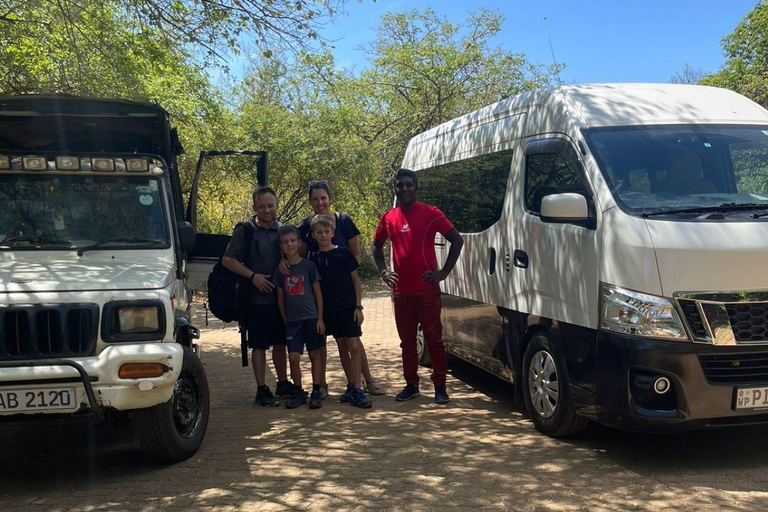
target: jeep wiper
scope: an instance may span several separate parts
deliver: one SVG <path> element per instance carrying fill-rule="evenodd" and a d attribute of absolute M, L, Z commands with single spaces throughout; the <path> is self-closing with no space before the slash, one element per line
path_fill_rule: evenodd
<path fill-rule="evenodd" d="M 11 243 L 16 242 L 29 242 L 35 244 L 43 244 L 57 246 L 71 247 L 72 243 L 69 239 L 47 236 L 38 236 L 20 235 L 18 236 L 13 236 L 7 237 L 0 242 L 0 246 L 10 246 Z"/>
<path fill-rule="evenodd" d="M 109 238 L 103 239 L 92 244 L 77 248 L 77 256 L 83 256 L 84 252 L 112 243 L 121 243 L 142 244 L 157 245 L 166 243 L 165 241 L 157 239 L 153 239 L 134 237 L 113 237 Z"/>
<path fill-rule="evenodd" d="M 720 205 L 679 208 L 661 209 L 648 212 L 644 210 L 640 215 L 645 218 L 655 216 L 668 214 L 691 213 L 721 212 L 732 211 L 760 209 L 768 209 L 768 204 L 764 203 L 721 203 Z"/>

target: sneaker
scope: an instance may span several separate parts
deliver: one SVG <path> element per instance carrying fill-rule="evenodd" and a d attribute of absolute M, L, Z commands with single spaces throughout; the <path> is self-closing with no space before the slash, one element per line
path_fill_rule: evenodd
<path fill-rule="evenodd" d="M 395 397 L 396 401 L 405 401 L 410 400 L 419 396 L 420 394 L 418 386 L 409 384 L 405 386 L 405 388 L 399 393 Z"/>
<path fill-rule="evenodd" d="M 271 407 L 279 405 L 276 399 L 273 395 L 268 386 L 262 386 L 257 389 L 255 400 L 255 404 L 267 407 Z"/>
<path fill-rule="evenodd" d="M 351 404 L 354 406 L 361 408 L 371 408 L 372 404 L 371 400 L 366 397 L 362 389 L 358 388 L 353 390 Z"/>
<path fill-rule="evenodd" d="M 285 408 L 290 409 L 294 409 L 298 407 L 307 403 L 307 393 L 303 389 L 299 388 L 294 390 L 294 392 L 292 396 L 289 400 L 285 402 Z"/>
<path fill-rule="evenodd" d="M 435 402 L 440 404 L 444 404 L 449 402 L 450 400 L 446 390 L 446 385 L 435 385 Z"/>
<path fill-rule="evenodd" d="M 322 399 L 320 391 L 313 391 L 310 396 L 309 401 L 309 409 L 317 409 L 321 408 L 322 404 Z"/>
<path fill-rule="evenodd" d="M 385 395 L 385 390 L 374 381 L 366 381 L 366 385 L 365 392 L 371 395 L 378 396 Z"/>
<path fill-rule="evenodd" d="M 328 398 L 329 394 L 328 389 L 328 385 L 323 383 L 320 387 L 320 396 L 321 400 L 325 400 Z"/>
<path fill-rule="evenodd" d="M 288 398 L 292 397 L 293 393 L 293 385 L 290 381 L 286 380 L 287 381 L 278 381 L 276 385 L 275 391 L 275 395 L 280 398 Z"/>
<path fill-rule="evenodd" d="M 340 402 L 345 403 L 353 402 L 352 401 L 354 389 L 354 385 L 350 383 L 349 383 L 345 392 L 340 398 Z"/>

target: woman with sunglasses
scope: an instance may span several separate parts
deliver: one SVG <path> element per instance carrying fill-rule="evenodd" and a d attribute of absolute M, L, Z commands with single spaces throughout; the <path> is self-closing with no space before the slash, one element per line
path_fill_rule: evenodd
<path fill-rule="evenodd" d="M 332 198 L 327 180 L 309 182 L 308 191 L 309 201 L 315 215 L 326 215 L 335 220 L 335 229 L 332 244 L 342 247 L 347 247 L 359 263 L 360 261 L 359 231 L 352 219 L 344 213 L 330 210 L 330 206 Z M 318 245 L 311 235 L 310 223 L 314 215 L 310 215 L 301 221 L 298 226 L 301 240 L 300 253 L 303 257 L 308 257 L 319 250 Z M 384 395 L 385 391 L 372 377 L 365 349 L 361 343 L 361 366 L 366 392 L 372 395 Z M 346 374 L 351 366 L 349 349 L 345 338 L 337 340 L 341 362 Z M 321 366 L 324 377 L 327 358 L 327 353 L 322 353 L 321 358 Z M 324 398 L 327 396 L 327 384 L 324 380 L 321 390 Z M 350 401 L 346 393 L 341 397 L 341 401 Z"/>

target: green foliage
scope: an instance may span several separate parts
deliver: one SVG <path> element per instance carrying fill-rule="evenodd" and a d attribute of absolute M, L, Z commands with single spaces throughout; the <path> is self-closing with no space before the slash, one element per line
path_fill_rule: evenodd
<path fill-rule="evenodd" d="M 768 107 L 768 4 L 762 1 L 739 23 L 734 32 L 722 39 L 723 48 L 727 61 L 718 73 L 706 77 L 702 80 L 703 84 L 728 88 L 749 97 L 764 107 Z"/>

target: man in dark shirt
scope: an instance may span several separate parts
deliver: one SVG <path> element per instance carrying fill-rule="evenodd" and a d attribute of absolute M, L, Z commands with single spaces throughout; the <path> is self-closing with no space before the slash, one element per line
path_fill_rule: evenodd
<path fill-rule="evenodd" d="M 233 235 L 222 259 L 222 264 L 232 272 L 249 280 L 253 286 L 248 313 L 248 345 L 253 349 L 252 356 L 253 371 L 258 386 L 255 403 L 265 406 L 279 405 L 265 382 L 266 366 L 266 350 L 272 347 L 272 357 L 278 380 L 276 388 L 277 396 L 292 397 L 293 387 L 287 379 L 286 365 L 287 361 L 285 331 L 271 277 L 279 262 L 280 252 L 277 231 L 281 224 L 275 220 L 278 202 L 274 189 L 262 187 L 253 192 L 253 207 L 255 214 L 249 221 L 254 227 L 252 240 L 244 240 L 244 228 L 239 224 L 235 229 Z M 244 262 L 245 243 L 251 243 L 250 261 Z"/>
<path fill-rule="evenodd" d="M 435 387 L 435 402 L 447 403 L 449 399 L 446 389 L 447 361 L 442 339 L 441 310 L 442 304 L 439 283 L 447 277 L 457 262 L 464 242 L 460 233 L 438 208 L 417 201 L 418 181 L 416 173 L 406 169 L 399 169 L 395 177 L 395 188 L 398 205 L 381 216 L 374 237 L 373 256 L 383 281 L 394 290 L 395 321 L 401 342 L 404 374 L 406 386 L 395 398 L 400 402 L 419 396 L 418 356 L 417 351 L 417 329 L 421 324 L 425 344 L 433 365 L 432 380 Z M 442 269 L 438 269 L 434 246 L 435 236 L 439 231 L 450 244 L 450 250 Z M 387 270 L 384 255 L 384 245 L 387 240 L 391 240 L 394 272 Z"/>

